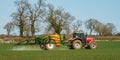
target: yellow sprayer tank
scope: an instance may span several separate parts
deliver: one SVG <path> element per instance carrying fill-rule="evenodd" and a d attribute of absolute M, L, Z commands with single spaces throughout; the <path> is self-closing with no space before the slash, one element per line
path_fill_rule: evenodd
<path fill-rule="evenodd" d="M 51 34 L 50 37 L 50 39 L 54 40 L 56 42 L 56 46 L 60 46 L 60 35 L 58 34 Z"/>

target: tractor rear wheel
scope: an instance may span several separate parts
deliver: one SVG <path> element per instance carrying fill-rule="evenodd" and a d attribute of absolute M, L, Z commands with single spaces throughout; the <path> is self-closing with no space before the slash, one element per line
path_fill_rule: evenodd
<path fill-rule="evenodd" d="M 72 48 L 75 49 L 81 49 L 82 47 L 82 42 L 79 40 L 74 40 L 72 44 Z"/>
<path fill-rule="evenodd" d="M 52 40 L 49 42 L 51 43 L 45 44 L 45 49 L 47 50 L 51 50 L 55 48 L 56 46 L 55 42 L 56 41 Z"/>

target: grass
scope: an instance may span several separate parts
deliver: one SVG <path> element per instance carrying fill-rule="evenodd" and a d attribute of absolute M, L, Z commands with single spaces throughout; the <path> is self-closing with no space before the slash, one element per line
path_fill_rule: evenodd
<path fill-rule="evenodd" d="M 16 51 L 14 50 L 13 52 L 12 48 L 15 47 L 19 47 L 21 46 L 6 45 L 0 45 L 0 60 L 120 60 L 120 42 L 114 41 L 110 41 L 106 42 L 97 42 L 98 48 L 93 50 L 85 49 L 84 48 L 80 50 L 69 50 L 65 47 L 60 47 L 55 50 L 47 51 L 39 49 L 40 48 L 36 45 L 32 46 L 28 46 L 26 47 L 32 48 L 32 50 L 16 50 Z M 34 50 L 36 48 L 38 49 Z"/>

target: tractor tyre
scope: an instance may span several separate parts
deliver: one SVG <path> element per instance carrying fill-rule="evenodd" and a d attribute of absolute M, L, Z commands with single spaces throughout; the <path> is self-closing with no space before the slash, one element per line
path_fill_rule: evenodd
<path fill-rule="evenodd" d="M 50 43 L 45 44 L 45 49 L 48 50 L 53 50 L 56 46 L 55 41 L 53 40 L 51 40 Z"/>
<path fill-rule="evenodd" d="M 45 50 L 45 45 L 40 45 L 40 48 L 44 50 Z"/>
<path fill-rule="evenodd" d="M 91 48 L 89 49 L 96 49 L 97 45 L 95 42 L 91 42 L 93 43 L 90 43 L 89 47 Z"/>
<path fill-rule="evenodd" d="M 72 48 L 75 49 L 81 49 L 83 44 L 82 43 L 80 40 L 74 40 L 72 43 Z"/>
<path fill-rule="evenodd" d="M 85 48 L 88 49 L 96 49 L 97 45 L 95 42 L 93 42 L 89 43 L 89 45 Z"/>

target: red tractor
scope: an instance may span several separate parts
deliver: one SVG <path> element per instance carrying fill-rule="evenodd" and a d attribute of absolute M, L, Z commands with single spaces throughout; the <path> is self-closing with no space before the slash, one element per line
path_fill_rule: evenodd
<path fill-rule="evenodd" d="M 88 37 L 86 37 L 88 36 L 83 34 L 85 33 L 73 33 L 73 37 L 69 39 L 68 43 L 68 47 L 71 49 L 82 49 L 80 48 L 85 47 L 87 49 L 95 49 L 97 46 L 95 40 L 94 42 L 94 38 Z"/>

